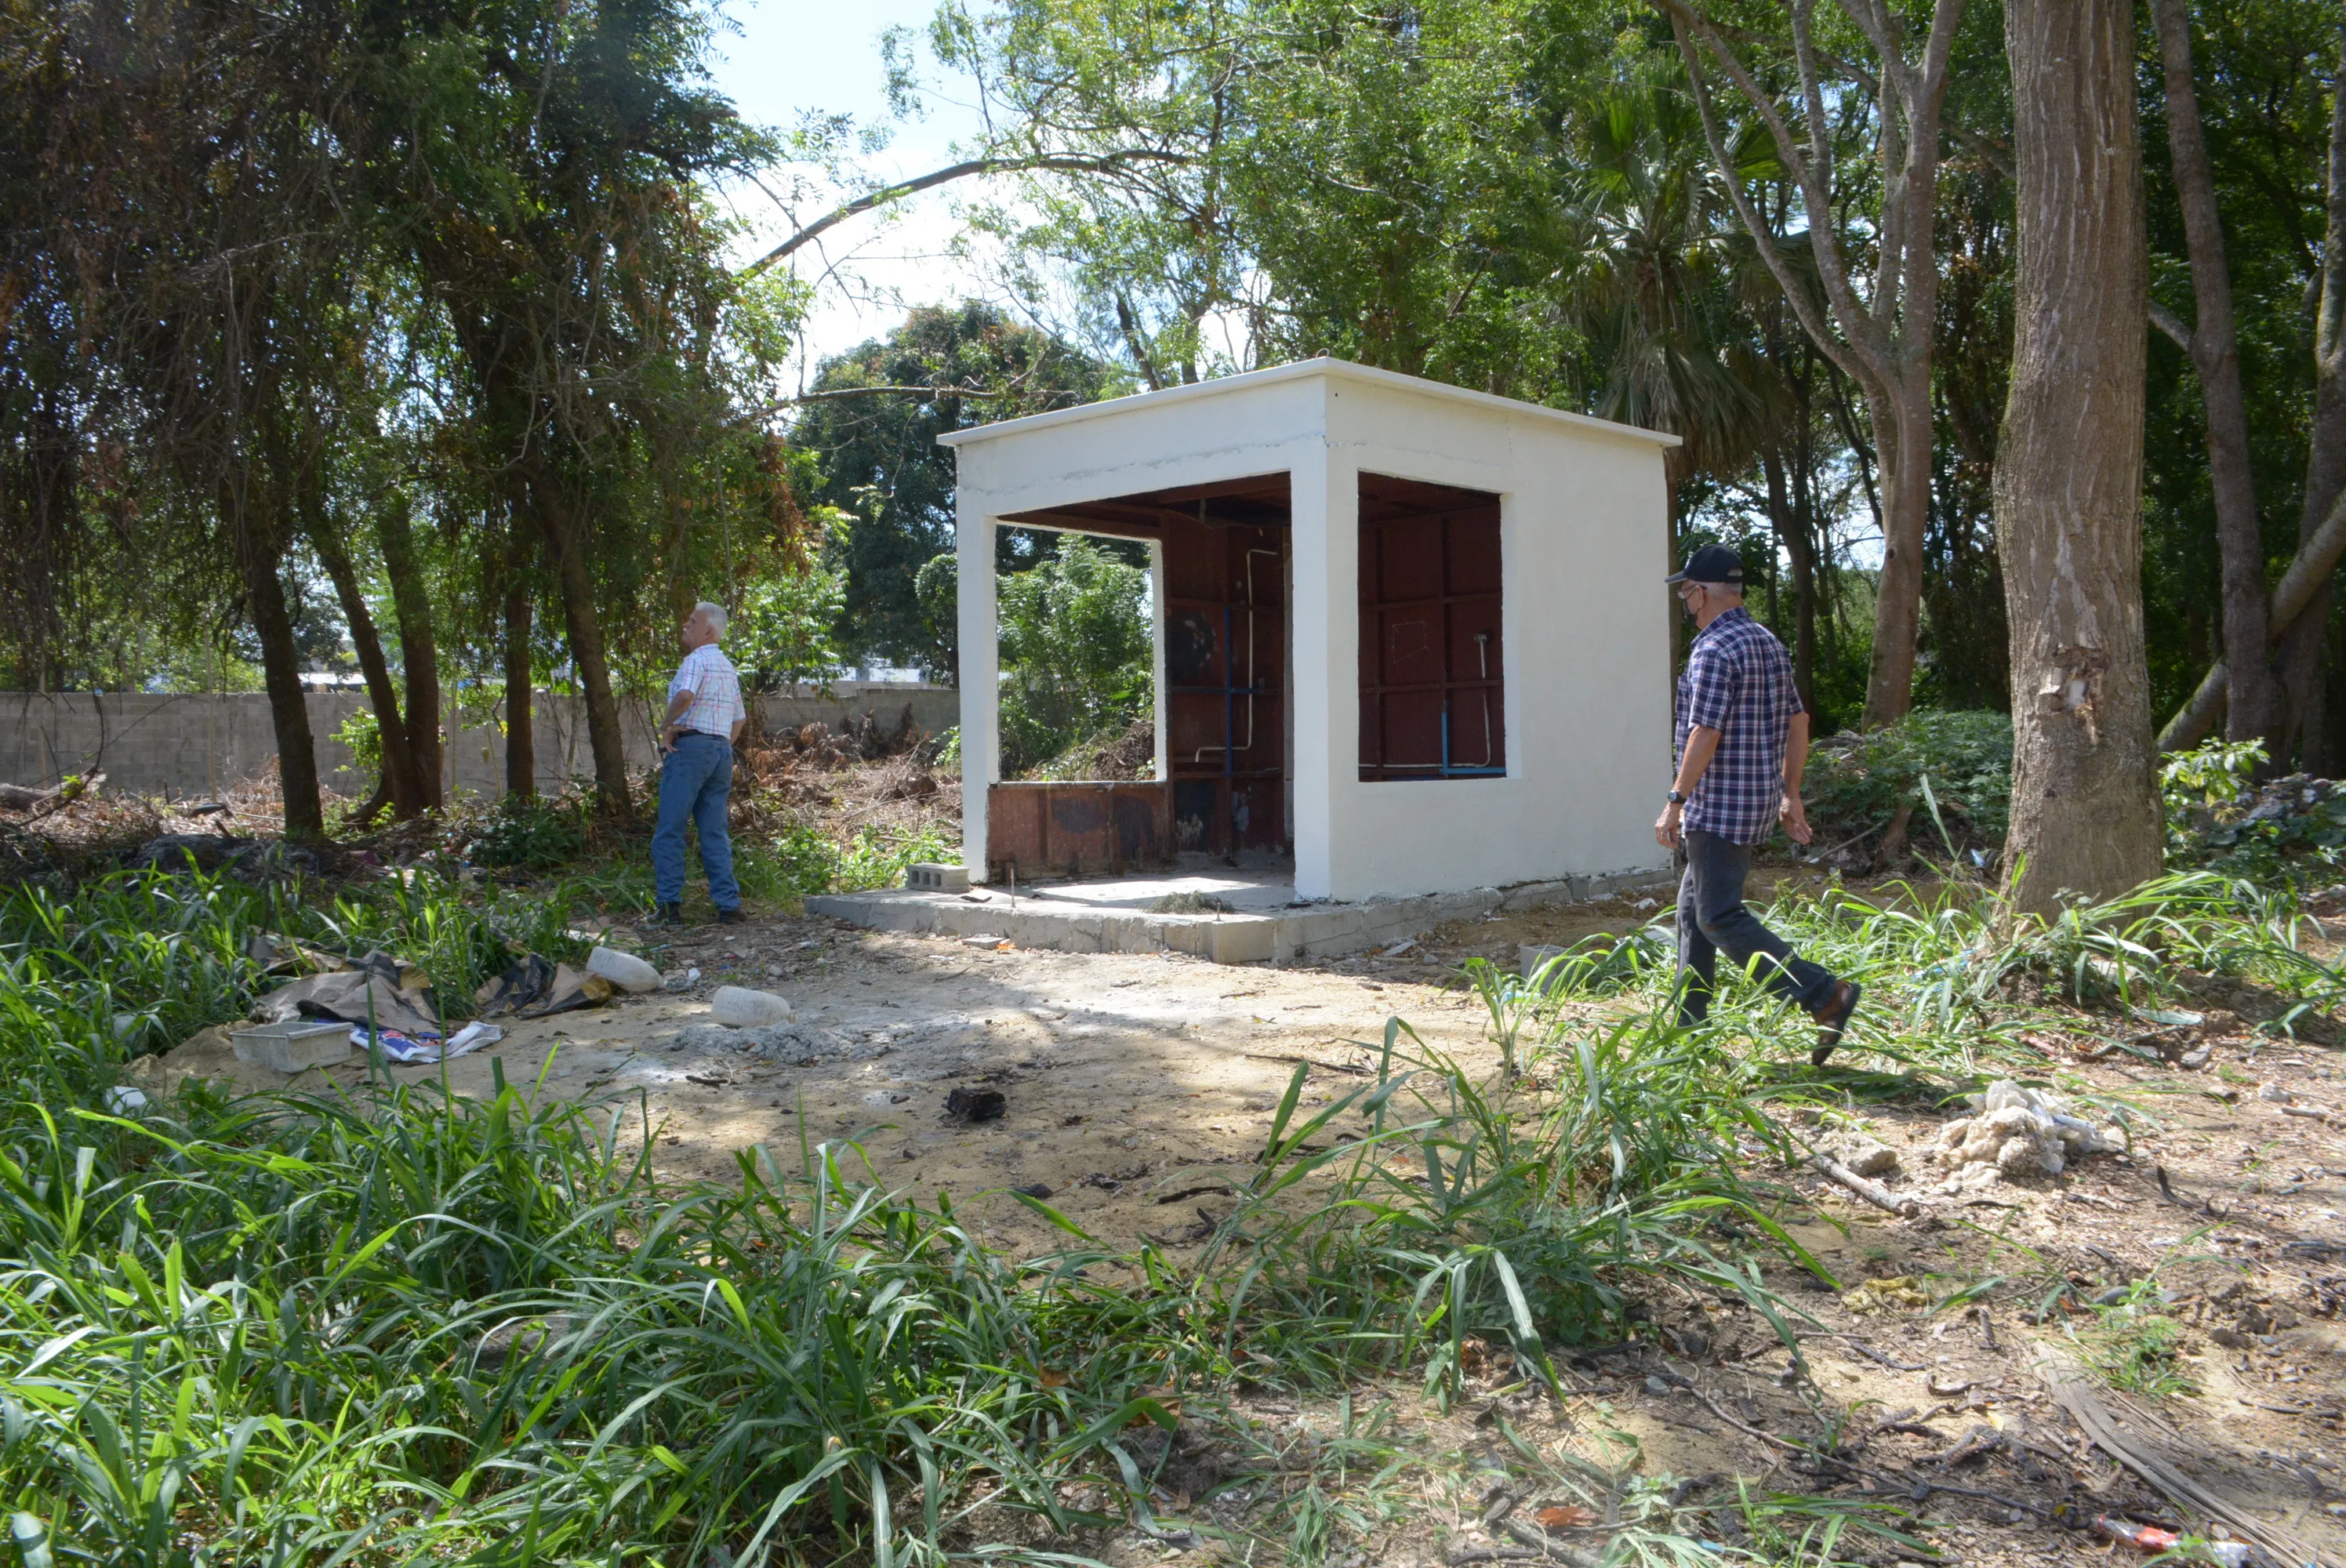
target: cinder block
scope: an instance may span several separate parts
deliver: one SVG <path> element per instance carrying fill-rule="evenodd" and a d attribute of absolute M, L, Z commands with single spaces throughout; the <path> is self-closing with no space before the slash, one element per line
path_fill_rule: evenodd
<path fill-rule="evenodd" d="M 240 1060 L 291 1074 L 311 1068 L 335 1064 L 349 1060 L 353 1049 L 350 1038 L 352 1027 L 349 1023 L 300 1019 L 285 1023 L 258 1026 L 230 1033 L 233 1054 Z"/>
<path fill-rule="evenodd" d="M 1520 951 L 1521 974 L 1525 980 L 1531 979 L 1544 964 L 1566 951 L 1563 946 L 1527 944 L 1522 944 Z"/>
<path fill-rule="evenodd" d="M 906 870 L 905 887 L 912 891 L 953 893 L 967 892 L 971 886 L 969 872 L 965 867 L 929 862 L 909 864 Z"/>

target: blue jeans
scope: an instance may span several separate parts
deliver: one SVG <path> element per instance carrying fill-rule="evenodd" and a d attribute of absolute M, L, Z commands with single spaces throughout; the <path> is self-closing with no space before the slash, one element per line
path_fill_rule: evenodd
<path fill-rule="evenodd" d="M 684 851 L 686 825 L 688 819 L 698 826 L 701 860 L 713 903 L 721 911 L 738 908 L 741 897 L 734 874 L 728 821 L 728 809 L 733 759 L 732 747 L 722 737 L 688 730 L 678 737 L 676 748 L 664 757 L 660 776 L 658 821 L 650 845 L 658 901 L 666 905 L 681 901 L 686 875 Z"/>
<path fill-rule="evenodd" d="M 1836 978 L 1816 963 L 1800 958 L 1745 905 L 1744 891 L 1752 849 L 1703 830 L 1684 833 L 1685 870 L 1678 901 L 1678 1023 L 1689 1026 L 1707 1018 L 1719 953 L 1741 969 L 1758 960 L 1757 976 L 1767 990 L 1812 1013 L 1831 996 Z"/>

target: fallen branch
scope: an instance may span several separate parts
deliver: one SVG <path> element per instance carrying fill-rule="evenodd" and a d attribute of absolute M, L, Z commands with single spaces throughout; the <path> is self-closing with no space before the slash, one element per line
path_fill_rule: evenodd
<path fill-rule="evenodd" d="M 101 771 L 69 779 L 35 803 L 28 810 L 26 819 L 29 822 L 62 809 L 104 784 L 107 776 Z"/>
<path fill-rule="evenodd" d="M 1919 1503 L 1932 1492 L 1940 1492 L 1987 1502 L 2045 1518 L 2055 1518 L 2056 1511 L 2014 1497 L 1979 1489 L 1953 1486 L 1912 1475 L 1902 1476 L 1857 1464 L 1837 1454 L 1766 1432 L 1731 1416 L 1698 1386 L 1688 1382 L 1686 1390 L 1729 1426 L 1755 1440 L 1888 1485 Z"/>
<path fill-rule="evenodd" d="M 1302 1054 L 1266 1054 L 1248 1052 L 1240 1054 L 1247 1059 L 1304 1064 L 1330 1072 L 1362 1076 L 1374 1076 L 1373 1069 L 1355 1064 L 1328 1062 Z"/>
<path fill-rule="evenodd" d="M 1821 1153 L 1813 1155 L 1809 1162 L 1811 1167 L 1835 1183 L 1876 1207 L 1902 1217 L 1917 1217 L 1922 1212 L 1922 1205 L 1915 1198 L 1897 1196 L 1881 1184 L 1861 1175 L 1829 1156 Z"/>
<path fill-rule="evenodd" d="M 2310 1546 L 2199 1485 L 2149 1446 L 2139 1433 L 2146 1423 L 2137 1416 L 2126 1430 L 2076 1369 L 2048 1350 L 2042 1351 L 2035 1370 L 2053 1399 L 2104 1453 L 2131 1471 L 2170 1499 L 2225 1525 L 2285 1563 L 2311 1563 L 2320 1556 Z"/>
<path fill-rule="evenodd" d="M 1854 1336 L 1841 1334 L 1834 1336 L 1843 1339 L 1860 1354 L 1883 1367 L 1902 1371 L 1928 1370 L 1923 1364 L 1906 1362 L 1872 1348 Z"/>

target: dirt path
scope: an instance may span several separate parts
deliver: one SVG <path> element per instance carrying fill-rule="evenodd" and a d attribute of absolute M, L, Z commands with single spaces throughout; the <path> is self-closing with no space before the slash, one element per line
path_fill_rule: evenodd
<path fill-rule="evenodd" d="M 2133 1058 L 2079 1060 L 2083 1034 L 2034 1033 L 2045 1070 L 2154 1115 L 2130 1156 L 2097 1156 L 2058 1180 L 1997 1187 L 1897 1219 L 1803 1172 L 1750 1172 L 1783 1193 L 1782 1218 L 1850 1294 L 1780 1268 L 1767 1280 L 1807 1317 L 1801 1371 L 1759 1315 L 1706 1291 L 1655 1291 L 1627 1345 L 1565 1357 L 1576 1392 L 1564 1405 L 1525 1391 L 1503 1351 L 1480 1369 L 1476 1398 L 1457 1416 L 1437 1416 L 1413 1386 L 1390 1389 L 1410 1490 L 1360 1561 L 1438 1563 L 1458 1550 L 1515 1546 L 1476 1522 L 1494 1469 L 1537 1487 L 1491 1434 L 1494 1409 L 1535 1446 L 1657 1476 L 1741 1475 L 1780 1491 L 1905 1502 L 1922 1482 L 1934 1545 L 1963 1563 L 2102 1562 L 2096 1541 L 2045 1513 L 2055 1508 L 2173 1517 L 2168 1504 L 2088 1441 L 2050 1395 L 2036 1365 L 2047 1349 L 2073 1359 L 2108 1349 L 2107 1323 L 2084 1302 L 2155 1273 L 2179 1333 L 2168 1367 L 2199 1390 L 2121 1414 L 2137 1430 L 2174 1429 L 2167 1445 L 2198 1482 L 2310 1544 L 2323 1563 L 2346 1563 L 2346 1086 L 2334 1049 L 2258 1039 L 2220 1008 L 2208 1013 L 2207 1063 L 2192 1072 Z M 1511 916 L 1447 928 L 1400 952 L 1299 968 L 1223 967 L 1195 959 L 981 950 L 950 939 L 853 932 L 806 918 L 693 929 L 652 955 L 667 972 L 701 971 L 692 987 L 516 1026 L 495 1051 L 506 1077 L 570 1098 L 648 1109 L 664 1172 L 729 1179 L 739 1151 L 762 1143 L 786 1173 L 800 1168 L 800 1144 L 857 1137 L 883 1185 L 948 1193 L 989 1243 L 1017 1255 L 1064 1240 L 1005 1191 L 1030 1186 L 1109 1246 L 1148 1237 L 1181 1255 L 1229 1205 L 1216 1190 L 1260 1149 L 1297 1059 L 1318 1063 L 1306 1099 L 1321 1103 L 1357 1079 L 1393 1015 L 1473 1065 L 1494 1066 L 1480 1003 L 1455 984 L 1455 964 L 1475 953 L 1512 963 L 1515 945 L 1627 929 L 1659 911 L 1643 901 Z M 777 990 L 797 1005 L 801 1044 L 775 1060 L 729 1048 L 705 1023 L 708 993 L 728 982 Z M 1947 1115 L 1916 1099 L 1851 1100 L 1825 1120 L 1869 1131 L 1901 1153 L 1900 1191 L 1921 1191 L 1938 1178 L 1921 1154 Z M 1317 1402 L 1239 1390 L 1233 1410 L 1277 1442 L 1326 1433 L 1335 1417 Z M 1768 1438 L 1819 1441 L 1830 1426 L 1851 1461 L 1889 1480 L 1821 1471 Z M 966 1126 L 943 1116 L 954 1088 L 994 1088 L 1007 1098 L 1000 1119 Z M 224 1069 L 225 1048 L 203 1044 L 157 1064 L 153 1079 Z M 486 1093 L 494 1068 L 486 1054 L 449 1064 L 458 1092 Z M 1158 1544 L 1140 1538 L 1087 1543 L 1117 1561 L 1158 1562 Z M 1984 1310 L 1927 1308 L 1964 1289 L 1980 1294 Z M 2035 1312 L 2066 1280 L 2071 1304 Z"/>

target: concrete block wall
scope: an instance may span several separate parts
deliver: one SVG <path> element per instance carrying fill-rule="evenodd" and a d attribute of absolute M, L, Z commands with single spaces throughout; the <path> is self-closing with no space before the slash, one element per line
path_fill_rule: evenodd
<path fill-rule="evenodd" d="M 70 774 L 103 769 L 111 786 L 140 794 L 186 799 L 210 797 L 270 770 L 278 753 L 268 701 L 262 694 L 139 694 L 0 692 L 0 780 L 38 789 Z M 959 723 L 959 695 L 951 688 L 903 683 L 840 683 L 828 699 L 805 689 L 760 697 L 760 721 L 770 731 L 819 721 L 836 730 L 869 713 L 892 727 L 910 708 L 914 726 L 932 734 Z M 541 789 L 555 790 L 571 779 L 591 777 L 592 760 L 581 697 L 541 692 L 533 700 L 536 774 Z M 443 785 L 452 791 L 496 798 L 504 789 L 503 736 L 495 723 L 454 723 L 454 693 L 443 699 L 446 738 Z M 344 795 L 363 795 L 374 781 L 353 769 L 348 748 L 333 737 L 348 716 L 369 706 L 362 692 L 352 689 L 310 692 L 305 697 L 323 785 Z M 622 704 L 623 728 L 631 771 L 652 766 L 657 710 L 646 701 Z"/>

